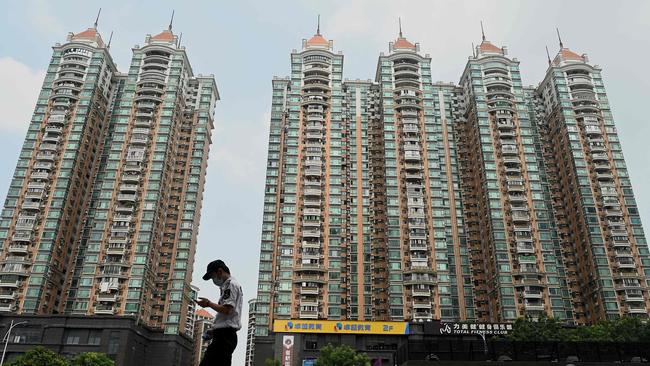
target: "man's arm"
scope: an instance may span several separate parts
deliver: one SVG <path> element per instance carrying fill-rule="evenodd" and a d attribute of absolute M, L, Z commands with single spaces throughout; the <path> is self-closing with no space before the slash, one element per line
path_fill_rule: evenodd
<path fill-rule="evenodd" d="M 216 303 L 212 302 L 208 299 L 207 298 L 199 297 L 199 300 L 196 301 L 198 305 L 199 305 L 205 308 L 206 307 L 212 308 L 214 310 L 218 312 L 226 315 L 230 315 L 234 307 L 228 304 L 226 305 L 220 305 Z"/>

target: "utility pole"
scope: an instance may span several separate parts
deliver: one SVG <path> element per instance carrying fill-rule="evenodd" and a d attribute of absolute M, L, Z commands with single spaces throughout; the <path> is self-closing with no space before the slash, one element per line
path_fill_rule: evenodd
<path fill-rule="evenodd" d="M 4 347 L 0 361 L 0 366 L 3 366 L 6 352 L 11 332 L 16 326 L 27 323 L 28 322 L 24 321 L 16 323 L 12 320 L 10 324 L 10 326 L 8 330 L 3 338 L 3 340 L 5 343 Z"/>

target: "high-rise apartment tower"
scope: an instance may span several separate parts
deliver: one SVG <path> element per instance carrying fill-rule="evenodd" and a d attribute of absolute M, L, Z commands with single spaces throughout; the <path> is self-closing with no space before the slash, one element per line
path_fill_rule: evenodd
<path fill-rule="evenodd" d="M 0 310 L 21 313 L 39 314 L 134 315 L 143 323 L 171 334 L 191 332 L 191 324 L 186 324 L 191 292 L 190 286 L 215 103 L 219 98 L 213 76 L 195 76 L 186 52 L 170 27 L 157 35 L 146 37 L 144 47 L 135 46 L 127 74 L 119 73 L 96 27 L 69 36 L 66 43 L 56 45 L 10 187 L 0 223 L 0 238 L 2 245 L 0 275 Z"/>

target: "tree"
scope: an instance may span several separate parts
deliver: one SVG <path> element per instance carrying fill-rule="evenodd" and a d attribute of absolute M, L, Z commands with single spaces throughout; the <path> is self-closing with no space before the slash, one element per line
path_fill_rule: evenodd
<path fill-rule="evenodd" d="M 281 364 L 280 360 L 276 360 L 269 358 L 268 357 L 265 361 L 265 366 L 281 366 Z"/>
<path fill-rule="evenodd" d="M 10 366 L 68 366 L 68 363 L 66 359 L 49 349 L 39 346 L 28 351 L 24 354 L 18 357 L 8 364 Z"/>
<path fill-rule="evenodd" d="M 370 366 L 370 360 L 365 353 L 359 353 L 348 345 L 342 345 L 335 347 L 329 344 L 322 348 L 319 356 L 316 362 L 316 366 Z"/>
<path fill-rule="evenodd" d="M 520 318 L 515 321 L 512 332 L 506 337 L 513 341 L 550 341 L 573 342 L 620 342 L 624 343 L 631 342 L 650 342 L 650 323 L 644 323 L 640 319 L 632 317 L 623 317 L 611 320 L 605 320 L 589 326 L 581 326 L 570 328 L 564 327 L 560 321 L 552 318 L 542 317 L 534 321 L 532 318 Z"/>
<path fill-rule="evenodd" d="M 114 366 L 114 361 L 104 354 L 95 352 L 86 352 L 78 355 L 71 360 L 71 366 Z"/>

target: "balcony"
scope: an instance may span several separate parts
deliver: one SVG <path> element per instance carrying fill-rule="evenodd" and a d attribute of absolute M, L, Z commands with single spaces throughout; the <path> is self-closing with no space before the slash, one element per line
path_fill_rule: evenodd
<path fill-rule="evenodd" d="M 321 236 L 321 231 L 319 230 L 303 230 L 302 233 L 302 237 L 305 238 L 320 238 Z"/>
<path fill-rule="evenodd" d="M 141 177 L 140 174 L 123 174 L 121 179 L 122 179 L 123 182 L 139 182 Z M 138 172 L 140 171 L 140 167 L 138 167 Z"/>
<path fill-rule="evenodd" d="M 535 249 L 532 243 L 518 243 L 517 247 L 517 253 L 526 254 L 531 254 L 535 253 Z"/>
<path fill-rule="evenodd" d="M 509 194 L 508 197 L 509 201 L 514 202 L 523 202 L 527 201 L 527 196 L 523 194 Z M 511 188 L 511 186 L 508 186 L 508 188 Z M 519 186 L 522 187 L 523 189 L 523 186 Z"/>
<path fill-rule="evenodd" d="M 608 162 L 609 160 L 609 158 L 607 154 L 605 153 L 594 153 L 591 155 L 594 162 Z M 605 164 L 608 166 L 609 168 L 609 164 Z"/>
<path fill-rule="evenodd" d="M 30 174 L 30 178 L 33 179 L 47 180 L 49 177 L 49 172 L 46 172 L 34 171 Z"/>
<path fill-rule="evenodd" d="M 15 300 L 16 296 L 16 293 L 12 291 L 13 292 L 0 292 L 0 300 Z"/>
<path fill-rule="evenodd" d="M 621 210 L 607 209 L 605 211 L 605 216 L 610 217 L 622 217 L 622 213 Z"/>
<path fill-rule="evenodd" d="M 315 286 L 304 286 L 300 287 L 300 294 L 303 295 L 318 295 L 319 293 L 319 288 Z"/>
<path fill-rule="evenodd" d="M 32 230 L 34 227 L 36 223 L 36 216 L 19 216 L 19 217 L 16 223 L 16 229 L 21 230 Z"/>
<path fill-rule="evenodd" d="M 603 153 L 607 150 L 606 149 L 603 143 L 590 143 L 589 146 L 591 152 L 599 152 Z"/>
<path fill-rule="evenodd" d="M 599 180 L 611 180 L 615 177 L 610 173 L 612 172 L 596 172 L 596 178 Z"/>
<path fill-rule="evenodd" d="M 12 303 L 8 303 L 6 304 L 0 304 L 0 312 L 12 312 L 16 310 L 16 306 Z"/>
<path fill-rule="evenodd" d="M 49 161 L 51 162 L 55 160 L 56 154 L 50 153 L 39 152 L 36 156 L 36 159 L 39 161 Z"/>
<path fill-rule="evenodd" d="M 318 319 L 318 312 L 316 311 L 305 311 L 301 310 L 300 313 L 300 319 Z"/>
<path fill-rule="evenodd" d="M 432 304 L 430 300 L 424 300 L 414 299 L 412 303 L 413 308 L 416 309 L 422 310 L 423 309 L 428 309 L 430 310 L 432 306 Z"/>
<path fill-rule="evenodd" d="M 97 301 L 104 302 L 116 302 L 117 300 L 117 295 L 115 294 L 98 294 L 97 297 Z"/>
<path fill-rule="evenodd" d="M 295 271 L 299 271 L 302 272 L 306 271 L 319 272 L 327 272 L 327 269 L 323 266 L 317 263 L 302 263 L 297 265 L 296 266 Z"/>
<path fill-rule="evenodd" d="M 117 196 L 118 201 L 125 202 L 135 202 L 137 199 L 137 195 L 135 194 L 118 194 L 118 198 Z"/>
<path fill-rule="evenodd" d="M 17 280 L 16 281 L 12 281 L 8 280 L 0 279 L 0 288 L 18 288 L 21 284 L 21 282 Z"/>
<path fill-rule="evenodd" d="M 305 176 L 321 176 L 322 172 L 321 169 L 305 169 L 304 172 Z"/>
<path fill-rule="evenodd" d="M 307 196 L 320 196 L 322 192 L 321 189 L 320 189 L 309 188 L 304 190 L 304 194 Z"/>
<path fill-rule="evenodd" d="M 519 166 L 515 165 L 505 165 L 504 167 L 504 171 L 507 176 L 513 176 L 520 177 L 521 175 L 521 169 Z"/>
<path fill-rule="evenodd" d="M 26 265 L 25 265 L 21 263 L 6 263 L 0 271 L 0 272 L 13 273 L 17 274 L 21 276 L 28 276 L 29 272 L 29 270 Z"/>
<path fill-rule="evenodd" d="M 130 140 L 130 143 L 133 144 L 145 145 L 147 144 L 149 140 L 148 136 L 144 135 L 140 136 L 136 135 L 133 135 Z"/>
<path fill-rule="evenodd" d="M 593 86 L 591 78 L 583 77 L 572 77 L 574 78 L 569 78 L 568 83 L 568 85 L 582 85 Z"/>
<path fill-rule="evenodd" d="M 423 178 L 422 173 L 418 172 L 406 172 L 404 176 L 406 180 L 420 180 Z"/>
<path fill-rule="evenodd" d="M 106 254 L 109 255 L 124 255 L 126 251 L 126 249 L 124 245 L 115 245 L 113 244 L 106 249 Z"/>
<path fill-rule="evenodd" d="M 53 107 L 62 108 L 66 108 L 64 109 L 70 108 L 71 104 L 72 103 L 68 100 L 54 100 L 52 104 Z"/>
<path fill-rule="evenodd" d="M 501 121 L 497 122 L 497 128 L 500 130 L 514 129 L 514 123 L 513 123 L 510 121 Z M 499 132 L 502 133 L 504 132 Z"/>
<path fill-rule="evenodd" d="M 626 308 L 626 312 L 630 314 L 647 314 L 648 311 L 647 310 L 644 306 L 627 306 Z"/>
<path fill-rule="evenodd" d="M 111 233 L 128 233 L 131 229 L 129 225 L 127 223 L 126 226 L 123 222 L 118 225 L 118 223 L 116 223 L 112 226 L 111 227 Z"/>
<path fill-rule="evenodd" d="M 149 110 L 145 112 L 143 113 L 152 113 L 150 110 L 156 108 L 157 106 L 157 104 L 152 102 L 140 102 L 137 104 L 137 108 L 140 109 L 145 109 Z"/>
<path fill-rule="evenodd" d="M 105 306 L 97 305 L 95 308 L 94 313 L 98 315 L 113 315 L 115 314 L 115 310 L 113 306 Z"/>
<path fill-rule="evenodd" d="M 46 170 L 48 171 L 52 169 L 53 167 L 53 163 L 47 162 L 36 162 L 33 167 L 34 169 L 41 170 Z"/>
<path fill-rule="evenodd" d="M 405 151 L 404 156 L 405 160 L 419 161 L 421 160 L 421 156 L 419 152 L 417 151 Z"/>
<path fill-rule="evenodd" d="M 21 208 L 27 210 L 39 210 L 41 206 L 41 202 L 39 201 L 24 201 L 22 204 Z"/>
<path fill-rule="evenodd" d="M 62 124 L 65 122 L 66 116 L 65 114 L 51 114 L 48 119 L 48 123 L 53 123 Z M 46 131 L 48 127 L 51 128 L 57 128 L 61 130 L 63 129 L 60 127 L 55 127 L 48 124 L 47 128 L 46 126 Z"/>
<path fill-rule="evenodd" d="M 8 252 L 11 253 L 27 254 L 29 250 L 29 246 L 25 244 L 10 244 L 8 248 Z"/>
<path fill-rule="evenodd" d="M 530 221 L 531 217 L 527 214 L 516 212 L 515 211 L 512 215 L 512 217 L 513 221 L 518 222 L 526 222 Z"/>
<path fill-rule="evenodd" d="M 405 124 L 403 128 L 403 132 L 408 133 L 419 133 L 419 128 L 414 124 Z"/>
<path fill-rule="evenodd" d="M 534 290 L 526 289 L 526 290 L 522 292 L 523 297 L 528 298 L 530 298 L 541 299 L 543 295 L 543 292 L 539 290 Z"/>
<path fill-rule="evenodd" d="M 529 311 L 542 311 L 544 310 L 544 306 L 543 303 L 539 302 L 537 302 L 525 301 L 524 304 L 526 310 Z"/>
<path fill-rule="evenodd" d="M 644 302 L 643 291 L 639 289 L 627 289 L 629 290 L 625 290 L 625 292 L 623 296 L 624 300 L 628 302 Z"/>
<path fill-rule="evenodd" d="M 503 145 L 501 149 L 502 153 L 505 155 L 517 155 L 518 153 L 516 146 L 512 145 Z"/>
<path fill-rule="evenodd" d="M 129 238 L 127 237 L 110 237 L 108 241 L 110 245 L 111 244 L 120 244 L 125 245 L 129 242 Z"/>
<path fill-rule="evenodd" d="M 54 144 L 58 144 L 60 142 L 61 138 L 60 136 L 54 134 L 48 133 L 45 136 L 44 134 L 42 141 L 45 142 Z"/>
<path fill-rule="evenodd" d="M 635 267 L 635 263 L 632 257 L 617 257 L 616 260 L 616 265 L 620 268 L 634 269 Z"/>
<path fill-rule="evenodd" d="M 117 212 L 124 213 L 129 213 L 129 214 L 134 212 L 134 208 L 133 206 L 123 205 L 118 205 L 115 207 L 115 211 Z"/>
<path fill-rule="evenodd" d="M 419 319 L 432 319 L 432 314 L 429 312 L 418 311 L 414 311 L 412 314 L 414 320 Z"/>
<path fill-rule="evenodd" d="M 12 241 L 17 242 L 30 242 L 32 238 L 32 235 L 30 231 L 25 231 L 27 232 L 18 232 L 12 235 Z"/>
<path fill-rule="evenodd" d="M 417 297 L 430 297 L 431 295 L 431 291 L 427 289 L 423 289 L 413 288 L 411 292 L 412 296 Z"/>
<path fill-rule="evenodd" d="M 119 189 L 120 189 L 121 192 L 137 192 L 139 185 L 135 184 L 121 184 Z"/>

